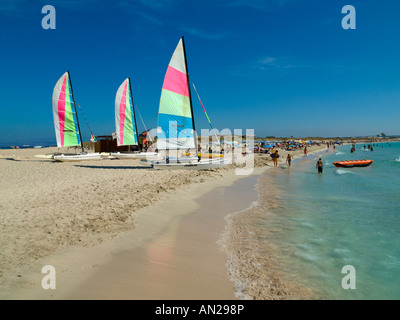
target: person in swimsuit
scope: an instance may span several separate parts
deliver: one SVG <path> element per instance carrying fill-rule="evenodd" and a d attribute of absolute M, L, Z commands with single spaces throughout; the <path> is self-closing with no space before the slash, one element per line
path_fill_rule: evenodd
<path fill-rule="evenodd" d="M 316 165 L 316 166 L 318 170 L 318 174 L 322 174 L 323 170 L 323 164 L 321 159 L 320 157 Z"/>
<path fill-rule="evenodd" d="M 290 154 L 288 154 L 287 156 L 286 163 L 287 161 L 289 168 L 291 166 L 291 162 L 292 158 Z"/>
<path fill-rule="evenodd" d="M 274 167 L 277 167 L 278 159 L 279 157 L 278 150 L 274 150 L 276 151 L 271 155 L 274 163 Z"/>

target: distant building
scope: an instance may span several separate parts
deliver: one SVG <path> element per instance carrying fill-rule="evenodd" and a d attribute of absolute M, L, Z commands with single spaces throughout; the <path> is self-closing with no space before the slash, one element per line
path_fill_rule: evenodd
<path fill-rule="evenodd" d="M 134 150 L 135 147 L 127 146 L 118 146 L 117 143 L 116 135 L 113 133 L 112 135 L 100 136 L 96 136 L 97 141 L 95 142 L 91 142 L 91 143 L 94 147 L 94 152 L 106 152 L 127 151 Z"/>
<path fill-rule="evenodd" d="M 143 145 L 143 139 L 147 137 L 147 133 L 151 131 L 149 130 L 143 132 L 138 135 L 138 140 L 139 146 L 118 146 L 117 143 L 117 137 L 116 132 L 113 132 L 112 135 L 98 136 L 96 136 L 97 141 L 88 143 L 87 142 L 89 148 L 91 145 L 93 149 L 94 146 L 94 152 L 107 152 L 130 151 L 139 151 L 141 148 L 142 143 Z"/>

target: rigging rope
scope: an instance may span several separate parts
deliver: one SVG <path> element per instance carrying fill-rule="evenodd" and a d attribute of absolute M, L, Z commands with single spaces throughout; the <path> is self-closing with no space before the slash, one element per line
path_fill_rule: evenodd
<path fill-rule="evenodd" d="M 91 129 L 85 116 L 79 104 L 77 104 L 81 113 L 82 114 L 87 126 L 89 129 L 89 130 L 93 136 L 94 136 L 94 135 Z"/>
<path fill-rule="evenodd" d="M 146 126 L 142 118 L 139 110 L 137 105 L 135 105 L 136 110 L 137 109 L 139 116 L 146 131 L 146 132 L 148 131 Z M 150 134 L 148 135 L 152 143 L 153 143 L 153 141 Z"/>
<path fill-rule="evenodd" d="M 203 104 L 198 93 L 194 84 L 193 82 L 192 84 L 193 86 L 197 95 L 199 101 L 202 107 L 208 121 L 212 130 L 214 130 L 210 120 Z M 216 141 L 218 144 L 219 140 L 219 139 L 216 134 L 215 131 L 214 132 L 214 134 L 217 140 Z"/>

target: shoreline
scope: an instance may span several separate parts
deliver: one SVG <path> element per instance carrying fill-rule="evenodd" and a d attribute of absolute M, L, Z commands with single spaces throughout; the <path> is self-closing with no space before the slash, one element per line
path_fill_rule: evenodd
<path fill-rule="evenodd" d="M 24 260 L 19 264 L 13 264 L 13 268 L 4 271 L 1 287 L 5 289 L 1 295 L 2 298 L 11 299 L 62 299 L 66 297 L 74 299 L 68 292 L 73 292 L 73 288 L 77 289 L 93 272 L 97 268 L 115 253 L 115 248 L 121 251 L 129 247 L 140 246 L 150 239 L 156 238 L 162 231 L 177 225 L 173 220 L 176 215 L 168 211 L 168 215 L 154 223 L 154 219 L 147 223 L 155 226 L 158 231 L 153 230 L 148 234 L 141 234 L 138 227 L 140 222 L 145 219 L 141 211 L 154 211 L 155 206 L 160 205 L 165 201 L 174 197 L 175 193 L 188 192 L 197 188 L 196 194 L 192 194 L 192 199 L 197 199 L 213 188 L 231 185 L 236 181 L 247 176 L 236 176 L 233 167 L 225 170 L 219 170 L 212 172 L 204 172 L 193 177 L 193 174 L 184 174 L 185 180 L 172 192 L 156 189 L 157 197 L 138 210 L 129 213 L 133 223 L 125 230 L 116 228 L 113 232 L 104 234 L 101 229 L 95 229 L 90 233 L 86 235 L 92 242 L 74 243 L 61 246 L 52 251 L 42 251 L 41 257 L 31 259 L 30 261 Z M 58 287 L 70 288 L 65 290 L 58 289 L 53 292 L 43 290 L 39 285 L 43 276 L 40 272 L 42 266 L 52 263 L 57 266 L 57 273 L 63 276 L 57 280 Z M 118 176 L 126 163 L 120 161 L 108 163 L 115 170 L 104 170 L 106 166 L 98 162 L 93 165 L 67 165 L 60 167 L 64 170 L 84 169 L 83 174 L 88 168 L 88 172 L 92 178 L 93 174 L 89 171 L 98 170 L 102 172 L 112 171 Z M 269 155 L 255 155 L 256 166 L 254 175 L 272 168 L 270 162 Z M 14 164 L 23 163 L 44 165 L 45 161 L 37 160 L 33 161 L 27 157 L 21 155 L 19 159 L 9 162 Z M 219 268 L 219 276 L 223 271 L 227 275 L 225 266 L 226 260 L 221 259 L 220 252 L 218 263 L 214 263 L 215 267 Z M 136 170 L 137 166 L 132 166 L 132 160 L 128 160 L 130 167 L 135 174 L 149 170 Z M 222 218 L 223 223 L 218 223 L 221 235 L 226 224 L 223 219 L 229 212 L 226 212 Z M 187 208 L 181 208 L 181 217 L 189 216 Z M 100 188 L 101 184 L 97 182 L 93 185 L 96 192 Z M 100 225 L 111 226 L 114 221 L 110 220 Z M 181 230 L 175 229 L 172 234 L 182 234 Z M 234 298 L 234 291 L 231 287 L 229 296 Z M 302 151 L 298 151 L 294 158 L 299 158 Z M 163 182 L 171 178 L 168 172 Z M 132 236 L 128 239 L 123 236 L 128 233 Z M 234 285 L 229 281 L 223 287 Z M 51 162 L 50 166 L 57 168 L 55 164 Z M 80 239 L 85 240 L 85 235 L 81 235 Z M 69 255 L 74 259 L 65 259 Z M 159 171 L 155 177 L 160 178 Z M 214 249 L 219 247 L 215 242 Z M 104 186 L 109 187 L 110 181 Z M 50 228 L 50 232 L 57 231 Z M 112 247 L 113 242 L 117 247 Z M 324 150 L 323 146 L 318 150 Z M 280 162 L 284 162 L 284 156 Z M 134 197 L 133 202 L 138 199 Z M 195 219 L 190 217 L 189 221 Z M 129 221 L 126 218 L 123 222 Z M 115 183 L 110 185 L 115 187 Z M 91 254 L 86 253 L 91 250 Z M 230 212 L 237 211 L 233 209 Z M 93 216 L 93 212 L 89 213 Z"/>
<path fill-rule="evenodd" d="M 235 284 L 236 296 L 245 300 L 263 300 L 312 299 L 313 293 L 310 289 L 298 282 L 292 282 L 282 270 L 291 266 L 282 266 L 277 253 L 279 249 L 270 239 L 274 238 L 277 233 L 283 231 L 272 225 L 265 225 L 266 221 L 269 223 L 274 221 L 278 217 L 274 209 L 281 207 L 282 191 L 276 181 L 276 176 L 284 174 L 282 170 L 267 170 L 257 180 L 256 188 L 258 195 L 257 201 L 247 209 L 229 214 L 226 218 L 227 224 L 220 243 L 228 257 L 227 266 L 232 280 Z M 326 149 L 322 148 L 309 153 L 306 158 L 298 155 L 293 163 L 299 162 L 301 164 L 305 161 L 314 161 L 317 156 L 325 156 L 321 152 L 326 153 Z M 336 151 L 330 150 L 328 154 Z"/>

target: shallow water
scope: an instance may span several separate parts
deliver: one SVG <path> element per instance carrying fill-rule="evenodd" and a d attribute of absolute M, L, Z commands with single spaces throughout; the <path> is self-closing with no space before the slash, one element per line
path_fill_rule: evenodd
<path fill-rule="evenodd" d="M 268 236 L 264 241 L 275 245 L 278 249 L 275 253 L 288 281 L 299 282 L 312 289 L 314 298 L 339 299 L 400 299 L 400 290 L 398 284 L 400 280 L 400 258 L 399 254 L 400 244 L 398 237 L 400 230 L 400 143 L 374 145 L 374 152 L 362 150 L 363 145 L 356 145 L 356 153 L 350 153 L 351 146 L 341 146 L 335 152 L 326 155 L 322 152 L 324 167 L 323 175 L 316 174 L 315 157 L 309 156 L 309 161 L 298 162 L 293 168 L 282 170 L 276 177 L 276 184 L 281 191 L 280 198 L 282 205 L 277 208 L 268 209 L 263 219 L 266 235 L 271 228 L 278 231 L 272 237 Z M 356 273 L 356 289 L 342 289 L 342 268 L 347 265 L 354 266 Z M 331 163 L 340 160 L 366 159 L 375 160 L 371 166 L 362 168 L 337 168 Z M 271 187 L 263 184 L 260 179 L 259 189 Z M 274 219 L 270 218 L 272 211 Z"/>

